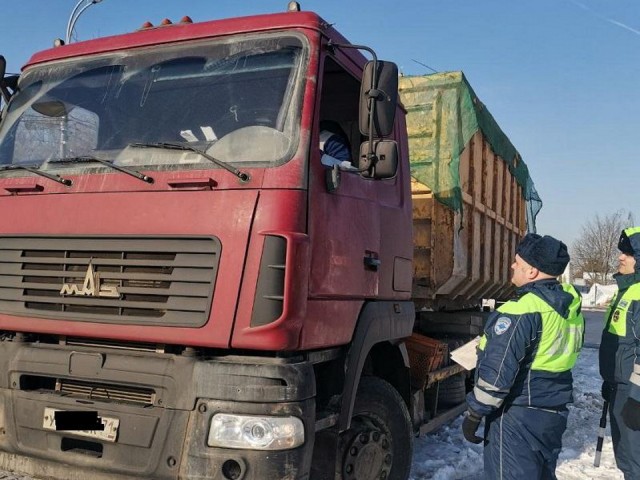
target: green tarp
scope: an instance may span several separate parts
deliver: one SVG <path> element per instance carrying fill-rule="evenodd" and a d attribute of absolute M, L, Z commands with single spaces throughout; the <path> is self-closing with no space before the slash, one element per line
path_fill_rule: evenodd
<path fill-rule="evenodd" d="M 543 203 L 536 191 L 527 167 L 512 143 L 500 128 L 488 110 L 477 97 L 462 72 L 446 72 L 430 75 L 400 77 L 399 90 L 401 100 L 407 110 L 407 128 L 409 136 L 411 172 L 414 177 L 433 191 L 436 199 L 456 211 L 462 211 L 462 195 L 458 171 L 461 153 L 474 134 L 480 129 L 495 153 L 504 161 L 520 186 L 527 204 L 527 225 L 529 231 L 535 231 L 535 218 Z"/>

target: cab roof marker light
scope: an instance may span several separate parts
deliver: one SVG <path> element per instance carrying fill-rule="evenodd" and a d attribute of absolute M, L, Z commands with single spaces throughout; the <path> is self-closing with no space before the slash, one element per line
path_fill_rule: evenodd
<path fill-rule="evenodd" d="M 144 30 L 148 29 L 155 28 L 155 25 L 149 21 L 145 21 L 139 29 L 140 30 Z M 177 24 L 191 24 L 194 22 L 190 17 L 185 15 L 180 20 Z M 164 26 L 175 25 L 169 18 L 164 18 L 157 26 Z"/>

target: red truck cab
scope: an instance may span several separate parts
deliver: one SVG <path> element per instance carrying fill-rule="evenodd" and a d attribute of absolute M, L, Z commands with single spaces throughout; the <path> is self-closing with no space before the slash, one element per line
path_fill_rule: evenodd
<path fill-rule="evenodd" d="M 401 341 L 413 327 L 411 198 L 404 113 L 388 88 L 397 72 L 388 62 L 370 63 L 365 72 L 365 57 L 320 17 L 310 12 L 290 12 L 193 24 L 185 22 L 63 46 L 35 54 L 27 64 L 0 123 L 0 204 L 4 217 L 0 231 L 0 467 L 51 478 L 152 479 L 406 478 L 410 469 L 412 404 L 406 351 Z M 351 142 L 352 169 L 327 168 L 320 162 L 319 121 L 337 121 Z M 105 430 L 64 429 L 60 412 L 96 412 Z"/>

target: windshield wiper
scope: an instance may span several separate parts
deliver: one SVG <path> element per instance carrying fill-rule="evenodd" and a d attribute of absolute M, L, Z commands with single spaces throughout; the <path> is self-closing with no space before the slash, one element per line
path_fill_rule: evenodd
<path fill-rule="evenodd" d="M 189 151 L 193 152 L 199 155 L 233 174 L 243 182 L 247 182 L 250 178 L 250 175 L 214 157 L 209 155 L 204 151 L 187 144 L 170 142 L 158 142 L 154 143 L 131 143 L 127 146 L 137 148 L 153 148 Z"/>
<path fill-rule="evenodd" d="M 96 162 L 127 174 L 148 183 L 154 183 L 154 179 L 151 177 L 136 170 L 114 164 L 113 162 L 92 156 L 86 155 L 87 156 L 68 157 L 50 161 L 47 163 L 56 164 L 86 163 Z"/>
<path fill-rule="evenodd" d="M 64 178 L 57 175 L 48 173 L 41 170 L 35 165 L 27 165 L 14 164 L 10 165 L 0 166 L 0 171 L 19 170 L 24 170 L 41 176 L 62 184 L 66 186 L 71 186 L 73 182 L 69 179 Z"/>

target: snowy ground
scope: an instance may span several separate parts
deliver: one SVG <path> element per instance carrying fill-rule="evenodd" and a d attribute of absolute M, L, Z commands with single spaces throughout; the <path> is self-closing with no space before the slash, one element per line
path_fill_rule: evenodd
<path fill-rule="evenodd" d="M 605 440 L 600 467 L 596 469 L 593 465 L 598 427 L 603 402 L 600 393 L 601 380 L 598 371 L 598 350 L 591 348 L 584 348 L 574 370 L 574 404 L 569 406 L 570 412 L 567 430 L 563 437 L 563 449 L 560 456 L 556 473 L 559 480 L 583 480 L 592 479 L 620 480 L 624 477 L 615 466 L 609 428 Z M 411 480 L 479 480 L 483 479 L 483 467 L 482 446 L 469 443 L 464 440 L 461 431 L 462 416 L 433 434 L 416 439 Z"/>

